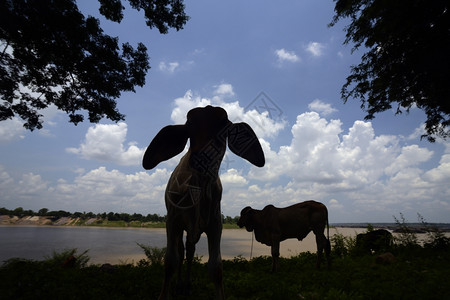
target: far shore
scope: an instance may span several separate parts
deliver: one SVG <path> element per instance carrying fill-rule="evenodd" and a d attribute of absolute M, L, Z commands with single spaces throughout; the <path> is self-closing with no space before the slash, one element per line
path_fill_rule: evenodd
<path fill-rule="evenodd" d="M 101 227 L 124 228 L 165 228 L 165 222 L 140 222 L 110 221 L 108 219 L 96 218 L 86 218 L 88 219 L 66 217 L 56 218 L 49 216 L 28 216 L 20 217 L 16 216 L 0 215 L 0 225 L 19 226 L 84 226 Z"/>

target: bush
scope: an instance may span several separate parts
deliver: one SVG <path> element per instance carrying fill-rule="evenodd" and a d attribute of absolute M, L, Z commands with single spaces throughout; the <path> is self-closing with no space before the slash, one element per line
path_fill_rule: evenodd
<path fill-rule="evenodd" d="M 51 264 L 51 265 L 69 267 L 82 268 L 86 267 L 88 262 L 90 259 L 87 253 L 90 250 L 87 250 L 80 254 L 77 254 L 77 248 L 73 249 L 66 249 L 61 252 L 53 251 L 52 255 L 48 256 L 44 256 L 44 263 Z"/>
<path fill-rule="evenodd" d="M 338 232 L 338 233 L 335 234 L 330 238 L 332 246 L 332 252 L 334 256 L 343 257 L 348 255 L 348 251 L 346 245 L 346 237 L 342 234 Z"/>
<path fill-rule="evenodd" d="M 419 247 L 418 239 L 417 236 L 413 230 L 407 225 L 406 220 L 403 215 L 404 214 L 400 213 L 400 220 L 393 216 L 396 224 L 397 226 L 397 232 L 400 234 L 396 237 L 394 237 L 394 240 L 398 246 L 402 246 L 408 248 L 415 248 Z"/>
<path fill-rule="evenodd" d="M 349 236 L 345 236 L 337 231 L 337 233 L 333 235 L 330 239 L 332 246 L 332 252 L 333 256 L 342 257 L 344 257 L 355 253 L 356 249 L 356 238 L 354 237 Z"/>
<path fill-rule="evenodd" d="M 419 214 L 418 213 L 418 218 L 419 220 L 422 224 L 425 230 L 427 235 L 427 239 L 424 243 L 424 247 L 439 250 L 449 250 L 450 248 L 450 238 L 446 237 L 444 233 L 441 231 L 435 226 L 433 226 L 427 223 L 423 217 Z"/>
<path fill-rule="evenodd" d="M 161 248 L 149 246 L 138 243 L 136 244 L 144 250 L 144 254 L 146 255 L 148 264 L 152 264 L 150 265 L 157 264 L 162 265 L 164 261 L 164 259 L 166 252 L 166 247 Z M 141 261 L 140 260 L 139 265 L 145 265 L 145 262 Z"/>

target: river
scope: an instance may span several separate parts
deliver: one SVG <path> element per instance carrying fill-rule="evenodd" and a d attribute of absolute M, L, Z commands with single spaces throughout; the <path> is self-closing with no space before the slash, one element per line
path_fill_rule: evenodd
<path fill-rule="evenodd" d="M 34 226 L 0 226 L 0 265 L 6 260 L 15 257 L 28 259 L 41 260 L 46 256 L 51 256 L 53 251 L 77 248 L 79 253 L 89 249 L 87 254 L 90 258 L 89 264 L 102 264 L 107 263 L 116 264 L 137 262 L 145 257 L 144 252 L 136 243 L 163 248 L 166 244 L 166 236 L 165 229 L 131 228 L 70 227 Z M 263 255 L 270 255 L 270 247 L 263 245 L 254 240 L 252 245 L 252 234 L 242 229 L 226 229 L 222 231 L 221 251 L 223 259 L 231 259 L 240 255 L 247 259 Z M 316 252 L 315 238 L 312 232 L 301 242 L 295 239 L 290 239 L 281 243 L 280 250 L 281 256 L 288 257 L 307 251 Z M 208 256 L 206 237 L 204 233 L 196 247 L 196 255 L 203 258 L 201 260 L 207 260 Z M 353 236 L 366 230 L 362 228 L 337 228 L 338 232 L 346 236 Z M 330 228 L 330 236 L 336 233 L 336 228 Z"/>

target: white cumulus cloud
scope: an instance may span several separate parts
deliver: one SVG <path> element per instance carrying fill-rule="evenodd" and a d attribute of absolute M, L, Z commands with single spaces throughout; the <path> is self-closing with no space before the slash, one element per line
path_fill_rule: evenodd
<path fill-rule="evenodd" d="M 164 199 L 164 195 L 165 187 L 170 175 L 169 170 L 156 168 L 152 173 L 144 172 L 137 172 L 133 174 L 127 174 L 117 170 L 109 170 L 103 166 L 83 174 L 79 174 L 72 183 L 60 180 L 53 189 L 53 197 L 64 206 L 68 204 L 82 210 L 86 210 L 86 207 L 91 207 L 88 209 L 98 212 L 110 212 L 108 211 L 121 212 L 126 211 L 130 213 L 135 212 L 165 214 Z M 84 199 L 85 203 L 80 203 L 79 199 Z"/>
<path fill-rule="evenodd" d="M 14 141 L 23 139 L 25 136 L 25 129 L 23 126 L 23 124 L 18 118 L 14 117 L 14 118 L 0 122 L 0 144 L 6 144 L 11 142 Z"/>
<path fill-rule="evenodd" d="M 296 123 L 292 127 L 292 138 L 290 144 L 280 147 L 278 151 L 273 150 L 267 142 L 262 144 L 266 157 L 266 164 L 264 168 L 252 168 L 249 177 L 264 182 L 276 182 L 279 177 L 286 177 L 290 182 L 285 185 L 281 184 L 281 191 L 277 201 L 283 206 L 296 201 L 315 199 L 329 203 L 330 214 L 344 219 L 353 213 L 391 221 L 392 215 L 402 211 L 414 214 L 418 212 L 426 214 L 438 207 L 442 208 L 441 219 L 449 210 L 448 196 L 450 192 L 450 187 L 443 183 L 450 180 L 450 156 L 443 154 L 438 166 L 428 169 L 419 167 L 422 163 L 429 162 L 435 152 L 414 144 L 401 145 L 404 141 L 402 137 L 383 135 L 376 135 L 371 123 L 357 120 L 348 130 L 344 129 L 341 121 L 324 119 L 317 112 L 309 112 L 298 115 Z"/>
<path fill-rule="evenodd" d="M 232 85 L 227 83 L 224 83 L 217 86 L 215 86 L 215 93 L 219 95 L 228 95 L 233 96 L 234 94 L 233 87 Z"/>
<path fill-rule="evenodd" d="M 293 63 L 301 61 L 300 60 L 300 58 L 296 55 L 294 51 L 288 51 L 283 48 L 281 49 L 279 49 L 275 50 L 275 55 L 277 56 L 278 60 L 280 63 L 285 62 L 289 62 Z"/>
<path fill-rule="evenodd" d="M 248 180 L 240 174 L 239 174 L 238 170 L 232 168 L 230 169 L 229 169 L 224 173 L 220 175 L 220 178 L 224 186 L 244 186 L 248 184 Z"/>
<path fill-rule="evenodd" d="M 127 124 L 123 122 L 116 124 L 97 124 L 94 126 L 89 128 L 85 136 L 84 142 L 77 148 L 66 148 L 67 152 L 79 155 L 84 159 L 104 161 L 105 162 L 112 162 L 121 165 L 140 165 L 144 150 L 139 148 L 138 148 L 134 142 L 130 142 L 127 146 L 124 145 L 127 133 Z"/>
<path fill-rule="evenodd" d="M 180 64 L 177 62 L 171 62 L 167 63 L 163 61 L 162 60 L 159 64 L 159 70 L 165 72 L 169 73 L 173 73 L 179 68 Z"/>
<path fill-rule="evenodd" d="M 314 56 L 314 57 L 318 57 L 323 55 L 324 45 L 320 43 L 316 42 L 310 42 L 305 48 L 307 52 L 308 52 Z"/>
<path fill-rule="evenodd" d="M 308 108 L 313 111 L 315 111 L 325 116 L 338 111 L 334 108 L 330 105 L 332 104 L 325 103 L 318 99 L 316 99 L 308 105 Z"/>

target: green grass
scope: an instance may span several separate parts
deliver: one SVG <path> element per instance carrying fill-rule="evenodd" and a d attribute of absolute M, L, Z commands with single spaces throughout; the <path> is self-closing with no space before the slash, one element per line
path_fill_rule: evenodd
<path fill-rule="evenodd" d="M 393 251 L 396 258 L 395 264 L 387 265 L 379 265 L 375 263 L 375 255 L 334 257 L 332 269 L 316 270 L 315 265 L 315 254 L 302 253 L 298 256 L 280 261 L 280 271 L 274 274 L 270 273 L 271 265 L 271 257 L 258 257 L 249 261 L 239 257 L 223 262 L 224 274 L 224 286 L 227 299 L 450 299 L 450 250 L 443 251 L 424 248 L 399 248 Z M 7 261 L 0 269 L 0 295 L 5 299 L 30 299 L 47 298 L 49 294 L 56 299 L 158 299 L 164 271 L 161 263 L 152 263 L 124 264 L 107 268 L 96 265 L 81 265 L 68 268 L 63 266 L 64 258 L 59 254 L 55 253 L 43 261 L 33 261 L 18 259 Z M 213 285 L 209 279 L 206 265 L 197 259 L 194 263 L 192 273 L 192 296 L 188 298 L 182 297 L 177 299 L 214 299 L 215 294 Z M 86 252 L 79 256 L 85 258 Z M 72 255 L 77 253 L 66 251 Z"/>
<path fill-rule="evenodd" d="M 223 229 L 240 229 L 238 225 L 236 224 L 224 223 L 223 225 Z"/>

